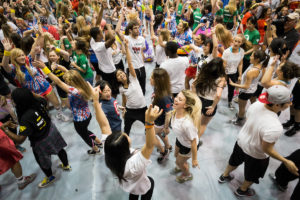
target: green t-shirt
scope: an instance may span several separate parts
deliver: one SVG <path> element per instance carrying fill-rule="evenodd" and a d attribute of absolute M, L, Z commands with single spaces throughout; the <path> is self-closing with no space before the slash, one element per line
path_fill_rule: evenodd
<path fill-rule="evenodd" d="M 84 79 L 87 79 L 93 77 L 93 72 L 89 65 L 88 59 L 87 59 L 86 55 L 82 54 L 79 55 L 74 51 L 72 56 L 74 60 L 74 62 L 82 69 L 87 71 L 84 73 L 80 71 L 79 71 L 81 75 Z"/>
<path fill-rule="evenodd" d="M 220 8 L 215 14 L 217 16 L 223 16 L 224 9 Z"/>
<path fill-rule="evenodd" d="M 162 6 L 157 6 L 156 9 L 157 10 L 161 12 L 163 12 Z"/>
<path fill-rule="evenodd" d="M 201 20 L 202 15 L 199 8 L 198 8 L 194 10 L 193 13 L 193 17 L 194 21 L 192 29 L 194 30 L 199 24 Z"/>
<path fill-rule="evenodd" d="M 260 37 L 259 31 L 255 29 L 253 31 L 249 31 L 247 28 L 244 33 L 245 38 L 249 41 L 254 45 L 257 45 L 259 43 Z M 251 55 L 250 53 L 249 55 L 245 55 L 245 58 L 249 60 Z"/>
<path fill-rule="evenodd" d="M 234 12 L 232 15 L 228 9 L 224 9 L 223 15 L 223 19 L 224 23 L 233 23 L 234 17 L 235 16 L 237 16 L 238 12 L 237 10 L 235 11 Z"/>
<path fill-rule="evenodd" d="M 177 25 L 178 25 L 181 18 L 182 11 L 182 7 L 183 7 L 182 3 L 179 3 L 178 8 L 178 15 L 176 17 L 176 21 Z"/>

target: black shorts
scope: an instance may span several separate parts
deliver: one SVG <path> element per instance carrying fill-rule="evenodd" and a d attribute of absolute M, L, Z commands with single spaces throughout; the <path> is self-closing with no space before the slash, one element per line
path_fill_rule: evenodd
<path fill-rule="evenodd" d="M 5 96 L 9 94 L 10 94 L 11 90 L 10 92 L 10 89 L 4 79 L 3 75 L 0 73 L 0 95 Z"/>
<path fill-rule="evenodd" d="M 57 92 L 60 98 L 65 99 L 68 97 L 68 94 L 62 89 L 57 85 L 56 86 Z"/>
<path fill-rule="evenodd" d="M 253 93 L 246 93 L 240 92 L 238 97 L 239 99 L 247 101 L 248 100 L 255 94 Z"/>
<path fill-rule="evenodd" d="M 211 117 L 215 115 L 216 114 L 217 106 L 215 108 L 212 114 L 210 115 L 206 114 L 206 113 L 208 109 L 206 108 L 212 105 L 213 105 L 213 100 L 208 100 L 204 98 L 200 97 L 199 97 L 202 103 L 202 107 L 201 111 L 204 116 Z"/>
<path fill-rule="evenodd" d="M 293 107 L 298 110 L 300 109 L 300 80 L 298 80 L 295 85 L 292 92 L 293 96 Z"/>
<path fill-rule="evenodd" d="M 245 180 L 248 181 L 253 182 L 258 184 L 259 182 L 259 178 L 263 178 L 268 166 L 269 162 L 269 157 L 265 159 L 258 159 L 254 158 L 243 152 L 243 151 L 236 142 L 232 153 L 229 160 L 229 165 L 234 166 L 238 166 L 244 162 L 245 162 L 244 171 Z"/>
<path fill-rule="evenodd" d="M 264 88 L 263 86 L 259 85 L 258 84 L 257 89 L 253 95 L 253 96 L 258 98 L 262 92 Z"/>
<path fill-rule="evenodd" d="M 179 153 L 183 155 L 186 155 L 190 153 L 191 152 L 191 148 L 185 146 L 181 144 L 177 138 L 176 139 L 176 145 L 179 149 Z M 197 147 L 197 151 L 199 149 L 200 145 L 200 143 L 198 143 Z"/>

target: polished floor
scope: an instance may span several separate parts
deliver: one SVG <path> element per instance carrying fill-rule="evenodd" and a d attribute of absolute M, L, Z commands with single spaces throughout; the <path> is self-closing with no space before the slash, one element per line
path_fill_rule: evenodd
<path fill-rule="evenodd" d="M 58 121 L 53 117 L 54 122 L 62 134 L 68 145 L 66 149 L 72 169 L 72 172 L 64 172 L 57 168 L 59 161 L 57 156 L 52 156 L 52 169 L 57 178 L 56 182 L 46 188 L 39 189 L 37 185 L 45 177 L 37 164 L 33 156 L 28 139 L 23 145 L 27 149 L 21 162 L 23 169 L 23 174 L 37 173 L 37 179 L 22 191 L 19 191 L 13 174 L 9 171 L 0 176 L 0 184 L 2 188 L 0 192 L 0 200 L 27 200 L 31 199 L 56 200 L 66 200 L 70 199 L 79 200 L 83 199 L 88 200 L 124 200 L 128 199 L 128 194 L 121 190 L 118 186 L 118 182 L 105 165 L 103 155 L 91 156 L 87 155 L 88 147 L 75 131 L 74 127 L 72 122 L 64 123 Z M 159 165 L 156 161 L 158 154 L 155 150 L 151 158 L 152 163 L 148 168 L 148 175 L 152 177 L 155 181 L 155 187 L 153 195 L 153 200 L 224 200 L 237 199 L 233 192 L 243 180 L 243 166 L 240 166 L 234 173 L 235 179 L 228 184 L 219 184 L 217 180 L 219 176 L 225 168 L 239 132 L 239 128 L 229 122 L 234 116 L 238 109 L 232 111 L 227 108 L 226 97 L 227 92 L 225 88 L 223 93 L 223 97 L 219 104 L 217 113 L 209 125 L 202 139 L 204 143 L 199 149 L 198 154 L 200 168 L 190 169 L 194 176 L 192 181 L 181 184 L 175 182 L 175 176 L 169 174 L 169 172 L 174 166 L 175 157 L 171 154 L 165 164 Z M 295 186 L 296 181 L 290 183 L 287 192 L 279 192 L 272 183 L 267 174 L 273 171 L 281 164 L 277 161 L 271 158 L 269 167 L 265 177 L 261 180 L 259 185 L 253 185 L 252 187 L 256 192 L 255 196 L 247 199 L 271 200 L 276 199 L 284 200 L 289 198 Z M 289 154 L 300 147 L 300 133 L 292 137 L 282 136 L 276 145 L 276 150 L 285 156 Z M 145 138 L 143 124 L 136 122 L 131 131 L 132 144 L 134 148 L 140 148 L 144 143 Z M 149 77 L 154 67 L 154 64 L 146 64 L 147 76 L 147 91 L 146 98 L 148 103 L 150 103 L 150 97 L 153 90 L 149 84 Z M 98 137 L 101 137 L 101 132 L 94 116 L 89 127 Z M 171 131 L 169 139 L 173 147 L 175 143 L 175 137 Z M 284 111 L 280 117 L 282 121 L 286 120 L 289 111 Z M 51 115 L 56 115 L 52 110 Z"/>

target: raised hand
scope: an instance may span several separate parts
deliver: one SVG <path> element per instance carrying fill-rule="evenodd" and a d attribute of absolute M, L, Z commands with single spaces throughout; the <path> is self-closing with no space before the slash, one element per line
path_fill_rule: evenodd
<path fill-rule="evenodd" d="M 162 108 L 160 111 L 159 108 L 160 107 L 154 106 L 154 109 L 152 103 L 147 110 L 145 114 L 145 121 L 149 123 L 153 123 L 162 113 L 163 112 Z"/>
<path fill-rule="evenodd" d="M 9 39 L 5 38 L 6 39 L 2 40 L 2 44 L 3 44 L 5 50 L 7 51 L 11 51 L 13 47 L 10 42 Z"/>

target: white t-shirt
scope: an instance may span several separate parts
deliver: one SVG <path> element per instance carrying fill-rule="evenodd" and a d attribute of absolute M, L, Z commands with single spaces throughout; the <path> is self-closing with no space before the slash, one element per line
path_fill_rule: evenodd
<path fill-rule="evenodd" d="M 146 107 L 146 103 L 145 98 L 142 91 L 141 87 L 137 78 L 134 78 L 130 73 L 129 77 L 129 81 L 130 81 L 128 88 L 126 90 L 122 85 L 119 89 L 120 93 L 125 95 L 127 99 L 126 103 L 126 107 L 128 108 L 135 109 L 142 108 Z"/>
<path fill-rule="evenodd" d="M 151 187 L 151 183 L 148 177 L 147 178 L 146 168 L 150 163 L 151 165 L 151 160 L 146 159 L 142 154 L 141 151 L 139 151 L 128 159 L 126 163 L 124 173 L 124 177 L 127 181 L 128 182 L 123 181 L 121 182 L 121 186 L 123 190 L 132 194 L 139 195 L 146 194 Z"/>
<path fill-rule="evenodd" d="M 135 39 L 130 36 L 123 36 L 128 40 L 129 44 L 129 50 L 131 54 L 132 64 L 135 69 L 138 69 L 144 66 L 144 62 L 142 54 L 142 52 L 145 47 L 145 40 L 142 36 L 138 36 L 137 39 Z"/>
<path fill-rule="evenodd" d="M 195 126 L 191 118 L 188 116 L 181 118 L 177 119 L 175 115 L 173 118 L 172 116 L 172 123 L 171 121 L 172 127 L 172 129 L 176 136 L 178 140 L 182 145 L 186 147 L 191 148 L 191 142 L 195 139 L 196 139 L 196 143 L 197 145 L 199 141 L 198 134 L 198 130 Z"/>
<path fill-rule="evenodd" d="M 201 95 L 199 92 L 197 95 L 205 99 L 213 101 L 215 98 L 217 93 L 217 87 L 221 87 L 223 87 L 223 83 L 221 82 L 222 78 L 220 76 L 219 78 L 215 80 L 215 82 L 217 86 L 208 91 L 208 90 L 206 91 L 204 95 Z"/>
<path fill-rule="evenodd" d="M 162 46 L 158 45 L 156 47 L 156 61 L 158 65 L 161 65 L 167 58 L 166 53 L 165 55 L 165 50 Z M 163 44 L 165 44 L 168 42 L 164 41 Z"/>
<path fill-rule="evenodd" d="M 232 47 L 229 47 L 223 52 L 222 59 L 226 61 L 227 63 L 225 70 L 226 74 L 235 74 L 237 71 L 239 65 L 244 56 L 244 50 L 241 48 L 240 47 L 238 53 L 233 53 L 232 51 Z"/>
<path fill-rule="evenodd" d="M 258 101 L 257 101 L 248 108 L 246 115 L 246 122 L 242 128 L 240 132 L 237 140 L 238 144 L 244 152 L 252 157 L 259 159 L 264 159 L 269 156 L 263 151 L 262 146 L 262 140 L 269 143 L 273 143 L 277 141 L 282 134 L 283 130 L 282 124 L 280 123 L 279 118 L 277 114 L 265 108 L 264 104 Z"/>
<path fill-rule="evenodd" d="M 189 61 L 187 57 L 178 57 L 176 58 L 170 58 L 164 61 L 160 66 L 161 68 L 165 69 L 168 73 L 170 78 L 171 86 L 171 92 L 174 93 L 178 93 L 182 90 L 184 89 L 185 77 L 185 70 L 189 65 Z"/>
<path fill-rule="evenodd" d="M 105 42 L 97 42 L 92 38 L 90 42 L 91 47 L 95 54 L 98 60 L 98 65 L 100 70 L 105 73 L 111 73 L 115 71 L 116 69 L 113 61 L 112 54 L 112 49 L 110 48 L 106 49 L 105 44 Z"/>

